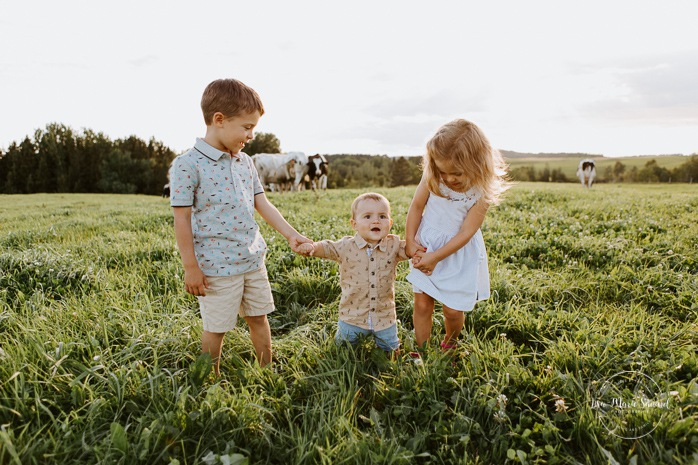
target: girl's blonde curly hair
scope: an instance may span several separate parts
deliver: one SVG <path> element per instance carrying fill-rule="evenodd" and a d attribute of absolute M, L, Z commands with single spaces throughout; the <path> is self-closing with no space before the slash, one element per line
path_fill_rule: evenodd
<path fill-rule="evenodd" d="M 454 168 L 463 173 L 463 179 L 468 189 L 475 187 L 488 204 L 498 204 L 502 195 L 511 185 L 507 176 L 507 166 L 498 150 L 493 148 L 484 134 L 474 123 L 463 119 L 456 119 L 442 126 L 427 143 L 426 150 L 422 163 L 425 177 L 429 191 L 438 196 L 443 196 L 440 189 L 441 176 L 434 160 L 444 161 L 452 164 Z"/>

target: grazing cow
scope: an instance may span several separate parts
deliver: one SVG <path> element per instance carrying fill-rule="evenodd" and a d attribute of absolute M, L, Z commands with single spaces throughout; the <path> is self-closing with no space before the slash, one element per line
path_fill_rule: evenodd
<path fill-rule="evenodd" d="M 300 167 L 307 165 L 307 157 L 301 152 L 290 152 L 285 154 L 267 154 L 263 153 L 257 154 L 252 157 L 254 165 L 259 175 L 261 183 L 271 191 L 280 190 L 287 186 L 294 187 L 298 185 Z"/>
<path fill-rule="evenodd" d="M 295 170 L 296 160 L 292 159 L 278 167 L 274 175 L 275 181 L 271 186 L 276 190 L 283 193 L 284 191 L 291 190 L 295 176 Z"/>
<path fill-rule="evenodd" d="M 325 157 L 319 154 L 309 156 L 308 165 L 308 176 L 313 190 L 317 189 L 327 190 L 327 180 L 329 164 Z"/>
<path fill-rule="evenodd" d="M 584 159 L 579 162 L 577 173 L 576 173 L 581 182 L 583 187 L 587 188 L 591 188 L 596 175 L 595 162 L 590 159 Z"/>

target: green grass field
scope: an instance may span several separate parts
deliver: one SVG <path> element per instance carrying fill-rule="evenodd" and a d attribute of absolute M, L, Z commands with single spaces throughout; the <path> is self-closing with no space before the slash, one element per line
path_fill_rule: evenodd
<path fill-rule="evenodd" d="M 599 185 L 588 191 L 576 185 L 521 183 L 511 190 L 502 206 L 491 209 L 482 229 L 489 252 L 493 296 L 469 315 L 455 359 L 436 350 L 443 330 L 439 311 L 423 367 L 403 359 L 392 361 L 368 342 L 352 350 L 333 344 L 340 290 L 336 263 L 294 255 L 281 237 L 263 225 L 269 248 L 267 264 L 278 309 L 271 316 L 275 361 L 272 368 L 259 368 L 243 323 L 226 337 L 219 380 L 210 375 L 210 360 L 199 356 L 201 328 L 196 299 L 184 293 L 168 201 L 159 197 L 104 195 L 0 195 L 0 463 L 5 464 L 348 464 L 698 464 L 698 187 L 691 185 Z M 350 234 L 348 207 L 359 190 L 336 190 L 317 197 L 308 192 L 269 196 L 283 214 L 303 233 L 317 240 Z M 406 351 L 413 348 L 411 287 L 404 279 L 409 267 L 401 263 L 396 284 L 400 336 Z M 404 235 L 404 222 L 413 188 L 380 189 L 393 203 L 394 232 Z"/>

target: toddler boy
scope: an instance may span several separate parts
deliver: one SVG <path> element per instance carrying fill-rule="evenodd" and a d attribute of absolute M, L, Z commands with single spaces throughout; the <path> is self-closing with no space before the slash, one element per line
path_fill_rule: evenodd
<path fill-rule="evenodd" d="M 351 224 L 356 233 L 354 236 L 347 236 L 337 241 L 324 240 L 319 242 L 301 244 L 299 248 L 300 253 L 339 262 L 342 293 L 340 302 L 338 327 L 335 339 L 338 343 L 344 341 L 356 344 L 360 335 L 372 335 L 377 346 L 387 352 L 396 353 L 400 346 L 397 331 L 394 286 L 397 262 L 408 259 L 405 250 L 405 240 L 401 241 L 397 235 L 389 234 L 393 221 L 390 214 L 390 204 L 383 195 L 375 193 L 365 193 L 353 200 Z"/>

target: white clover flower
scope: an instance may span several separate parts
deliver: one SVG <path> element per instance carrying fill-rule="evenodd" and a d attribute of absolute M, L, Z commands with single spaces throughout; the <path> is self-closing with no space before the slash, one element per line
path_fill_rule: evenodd
<path fill-rule="evenodd" d="M 508 399 L 504 394 L 501 394 L 496 398 L 497 402 L 497 406 L 501 408 L 499 409 L 503 409 L 507 405 Z"/>

